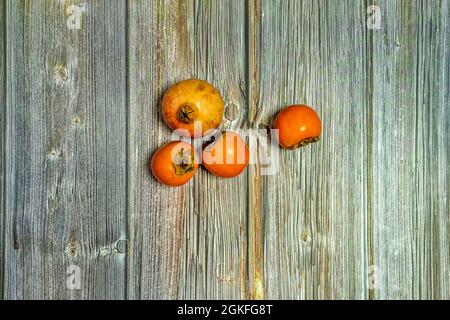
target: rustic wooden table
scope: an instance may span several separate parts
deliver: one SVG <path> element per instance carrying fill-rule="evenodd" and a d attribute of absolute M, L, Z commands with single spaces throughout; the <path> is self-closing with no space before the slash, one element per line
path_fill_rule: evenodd
<path fill-rule="evenodd" d="M 237 298 L 306 299 L 349 299 L 450 298 L 450 0 L 379 0 L 205 1 L 95 0 L 77 1 L 0 0 L 0 35 L 1 39 L 0 182 L 0 298 L 11 299 L 63 298 L 130 299 L 180 298 L 233 299 Z M 171 136 L 160 115 L 160 101 L 165 89 L 178 80 L 195 77 L 212 82 L 223 94 L 227 108 L 223 128 L 264 128 L 283 105 L 302 102 L 314 106 L 323 120 L 323 136 L 320 142 L 296 151 L 281 151 L 279 174 L 263 176 L 260 164 L 253 165 L 240 177 L 230 180 L 218 179 L 201 169 L 189 185 L 176 189 L 165 188 L 154 180 L 148 171 L 148 157 Z"/>

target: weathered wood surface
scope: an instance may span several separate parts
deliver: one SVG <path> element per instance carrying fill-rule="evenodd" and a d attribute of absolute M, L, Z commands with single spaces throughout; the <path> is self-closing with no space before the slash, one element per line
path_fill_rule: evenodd
<path fill-rule="evenodd" d="M 380 2 L 383 17 L 383 32 L 373 33 L 372 66 L 373 84 L 371 126 L 371 146 L 372 213 L 370 224 L 373 236 L 373 259 L 378 268 L 379 285 L 374 297 L 386 299 L 403 298 L 450 299 L 450 207 L 449 203 L 450 187 L 450 46 L 450 1 L 387 1 Z"/>
<path fill-rule="evenodd" d="M 129 249 L 127 275 L 128 280 L 127 293 L 129 299 L 150 299 L 161 298 L 168 299 L 176 297 L 179 272 L 183 207 L 188 188 L 172 189 L 161 186 L 151 175 L 149 168 L 149 158 L 154 150 L 170 140 L 170 130 L 164 124 L 158 106 L 165 89 L 169 84 L 186 77 L 184 66 L 187 52 L 185 18 L 182 14 L 184 5 L 159 1 L 153 5 L 148 5 L 148 1 L 132 1 L 128 3 L 129 28 L 128 35 L 129 97 L 128 188 L 128 213 Z"/>
<path fill-rule="evenodd" d="M 92 1 L 86 4 L 82 19 L 81 29 L 68 29 L 67 24 L 69 1 L 13 1 L 6 1 L 7 13 L 7 89 L 6 154 L 6 206 L 4 226 L 6 230 L 4 261 L 4 294 L 6 299 L 77 298 L 125 298 L 126 255 L 117 248 L 118 241 L 126 238 L 126 177 L 126 141 L 126 64 L 125 5 L 123 1 Z M 66 287 L 67 271 L 70 264 L 80 267 L 81 285 L 79 290 L 70 290 Z"/>
<path fill-rule="evenodd" d="M 202 169 L 195 177 L 185 202 L 184 225 L 184 237 L 180 267 L 179 298 L 192 299 L 233 299 L 246 297 L 246 275 L 247 237 L 246 233 L 247 201 L 245 195 L 246 175 L 244 174 L 234 179 L 225 180 L 212 175 Z M 246 118 L 246 103 L 245 99 L 246 81 L 246 41 L 245 34 L 246 9 L 244 1 L 203 1 L 188 2 L 186 7 L 187 25 L 187 35 L 190 55 L 186 59 L 190 77 L 205 79 L 219 89 L 225 102 L 225 115 L 223 125 L 224 129 L 239 129 L 244 125 Z"/>
<path fill-rule="evenodd" d="M 37 298 L 221 299 L 230 298 L 317 299 L 450 298 L 450 210 L 449 206 L 450 174 L 450 1 L 375 1 L 381 10 L 381 29 L 366 28 L 368 1 L 265 0 L 189 1 L 104 0 L 85 1 L 80 30 L 67 28 L 68 7 L 82 1 L 61 1 L 1 0 L 0 5 L 0 59 L 0 98 L 7 103 L 0 111 L 0 179 L 1 231 L 0 296 L 8 299 Z M 196 76 L 214 84 L 224 96 L 227 109 L 222 128 L 267 128 L 280 108 L 289 103 L 306 103 L 315 107 L 323 121 L 322 141 L 297 151 L 280 151 L 279 174 L 265 176 L 263 164 L 252 165 L 240 178 L 220 180 L 201 169 L 189 184 L 179 189 L 164 188 L 150 176 L 148 157 L 171 137 L 159 111 L 162 94 L 171 83 Z M 81 267 L 81 290 L 71 290 L 66 287 L 69 265 Z"/>
<path fill-rule="evenodd" d="M 241 113 L 233 114 L 228 110 L 224 128 L 239 128 L 245 119 L 245 2 L 223 1 L 215 3 L 200 1 L 162 1 L 151 7 L 147 1 L 134 1 L 129 3 L 130 25 L 129 37 L 130 95 L 130 129 L 129 214 L 131 243 L 128 293 L 130 298 L 234 298 L 245 297 L 246 225 L 246 197 L 238 197 L 240 188 L 245 184 L 245 176 L 225 182 L 201 170 L 189 185 L 177 190 L 163 187 L 149 175 L 148 159 L 152 152 L 171 138 L 170 131 L 163 123 L 159 109 L 161 97 L 170 84 L 186 78 L 203 78 L 219 87 L 227 106 L 238 109 Z"/>
<path fill-rule="evenodd" d="M 0 76 L 0 99 L 1 103 L 0 112 L 0 237 L 1 241 L 0 246 L 0 299 L 2 299 L 4 294 L 3 285 L 4 284 L 3 277 L 4 271 L 3 273 L 4 241 L 4 234 L 5 230 L 4 225 L 4 213 L 5 197 L 4 195 L 6 183 L 5 174 L 6 174 L 5 161 L 6 156 L 5 149 L 6 135 L 5 137 L 6 129 L 6 103 L 5 105 L 6 97 L 6 22 L 6 9 L 4 1 L 0 1 Z"/>
<path fill-rule="evenodd" d="M 279 299 L 330 299 L 367 298 L 368 228 L 367 156 L 370 147 L 367 141 L 368 122 L 367 113 L 372 106 L 366 98 L 370 88 L 367 72 L 370 56 L 367 40 L 369 32 L 365 27 L 366 7 L 362 1 L 262 1 L 259 22 L 261 35 L 257 40 L 259 70 L 257 104 L 254 122 L 270 125 L 275 115 L 284 105 L 304 103 L 315 107 L 322 119 L 323 132 L 321 141 L 293 152 L 284 150 L 280 154 L 280 170 L 278 175 L 264 176 L 261 183 L 262 205 L 264 224 L 264 274 L 266 298 Z"/>

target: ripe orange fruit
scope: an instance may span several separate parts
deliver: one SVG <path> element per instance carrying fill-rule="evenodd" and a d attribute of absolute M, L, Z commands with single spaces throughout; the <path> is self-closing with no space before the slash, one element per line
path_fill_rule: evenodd
<path fill-rule="evenodd" d="M 321 133 L 321 120 L 315 111 L 311 108 L 305 105 L 291 105 L 282 110 L 275 119 L 274 128 L 279 130 L 279 142 L 282 147 L 289 149 L 294 149 L 315 142 L 319 141 Z"/>
<path fill-rule="evenodd" d="M 180 135 L 188 137 L 200 137 L 204 135 L 207 130 L 217 128 L 221 123 L 224 111 L 224 102 L 219 92 L 210 84 L 202 80 L 194 79 L 190 79 L 179 82 L 171 86 L 166 92 L 163 98 L 162 105 L 163 116 L 165 121 L 172 130 L 183 129 L 186 131 L 180 133 Z M 197 128 L 199 132 L 194 132 L 194 123 L 201 124 L 201 129 Z"/>
<path fill-rule="evenodd" d="M 194 175 L 198 167 L 198 156 L 191 144 L 179 141 L 173 141 L 163 146 L 156 151 L 151 160 L 151 171 L 158 181 L 169 186 L 180 186 L 188 182 Z"/>
<path fill-rule="evenodd" d="M 226 178 L 230 178 L 238 176 L 247 166 L 249 162 L 249 150 L 244 140 L 240 136 L 235 133 L 227 131 L 218 137 L 218 139 L 206 147 L 205 148 L 202 153 L 202 158 L 203 164 L 208 171 L 215 175 Z"/>

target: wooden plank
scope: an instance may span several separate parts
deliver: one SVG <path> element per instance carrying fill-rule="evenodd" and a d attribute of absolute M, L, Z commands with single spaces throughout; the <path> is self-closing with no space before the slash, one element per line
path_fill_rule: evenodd
<path fill-rule="evenodd" d="M 5 299 L 68 299 L 73 298 L 94 299 L 125 298 L 125 257 L 120 240 L 126 239 L 126 130 L 125 3 L 118 0 L 91 1 L 82 7 L 79 1 L 21 1 L 9 0 L 7 4 L 7 46 L 8 74 L 6 166 L 7 170 L 6 198 L 5 281 Z M 70 290 L 67 285 L 69 265 L 80 267 L 80 289 Z M 69 18 L 78 12 L 73 10 L 82 10 L 80 30 L 76 25 L 68 23 Z M 78 286 L 75 281 L 70 283 L 73 288 Z"/>
<path fill-rule="evenodd" d="M 366 10 L 362 2 L 346 1 L 262 1 L 259 16 L 255 19 L 261 36 L 256 38 L 259 43 L 254 44 L 257 65 L 249 71 L 250 75 L 259 74 L 256 99 L 256 109 L 250 112 L 252 126 L 270 125 L 277 112 L 288 104 L 303 103 L 313 106 L 321 117 L 323 124 L 323 134 L 320 142 L 294 151 L 282 150 L 280 156 L 280 171 L 275 175 L 262 177 L 260 186 L 264 241 L 263 262 L 264 285 L 261 296 L 271 299 L 360 299 L 368 297 L 367 277 L 368 257 L 368 204 L 367 157 L 369 150 L 367 144 L 367 113 L 370 107 L 366 98 L 369 81 L 367 71 L 368 58 L 367 33 L 365 28 Z"/>
<path fill-rule="evenodd" d="M 225 179 L 214 176 L 202 168 L 194 179 L 193 187 L 186 198 L 185 209 L 184 245 L 182 251 L 180 287 L 179 299 L 238 299 L 247 297 L 246 279 L 247 275 L 247 238 L 246 229 L 247 219 L 246 172 L 233 179 Z M 222 129 L 240 129 L 245 123 L 247 110 L 245 98 L 246 84 L 246 67 L 245 63 L 246 51 L 245 23 L 246 19 L 245 2 L 234 0 L 212 2 L 206 1 L 194 1 L 187 6 L 188 24 L 188 35 L 190 42 L 192 55 L 190 59 L 189 76 L 206 80 L 218 88 L 224 98 L 226 110 Z"/>
<path fill-rule="evenodd" d="M 4 260 L 4 233 L 5 229 L 4 225 L 5 207 L 5 194 L 6 178 L 5 159 L 6 155 L 5 151 L 6 131 L 6 106 L 2 106 L 0 109 L 0 237 L 1 241 L 0 248 L 0 300 L 3 299 L 3 282 L 4 275 L 3 268 Z M 6 10 L 5 1 L 1 0 L 0 3 L 0 74 L 0 101 L 6 101 L 6 23 Z"/>
<path fill-rule="evenodd" d="M 252 135 L 250 141 L 250 155 L 258 160 L 252 161 L 254 165 L 249 167 L 248 172 L 248 237 L 249 241 L 248 256 L 248 277 L 249 297 L 252 299 L 264 299 L 265 295 L 264 270 L 264 248 L 263 237 L 264 233 L 263 226 L 264 213 L 262 204 L 263 198 L 262 180 L 258 149 L 259 136 Z M 248 62 L 248 117 L 249 127 L 252 129 L 259 129 L 259 125 L 256 121 L 259 107 L 260 56 L 261 30 L 260 26 L 261 20 L 261 2 L 257 0 L 248 1 L 248 50 L 247 54 Z"/>
<path fill-rule="evenodd" d="M 450 298 L 449 196 L 450 70 L 450 1 L 328 1 L 324 0 L 178 1 L 89 1 L 83 10 L 80 30 L 67 27 L 68 7 L 82 1 L 0 1 L 0 27 L 0 60 L 0 100 L 7 103 L 0 111 L 0 258 L 0 298 L 51 298 L 234 299 L 238 298 L 347 299 Z M 168 86 L 179 80 L 194 77 L 205 79 L 219 88 L 229 108 L 222 128 L 266 128 L 284 105 L 303 102 L 316 108 L 324 122 L 322 141 L 296 151 L 281 151 L 279 174 L 265 177 L 262 165 L 251 166 L 245 174 L 233 180 L 218 179 L 201 168 L 191 183 L 179 189 L 164 188 L 151 177 L 147 161 L 156 148 L 170 140 L 170 131 L 160 117 L 160 99 Z M 367 7 L 373 3 L 381 8 L 382 29 L 367 29 Z M 66 283 L 70 264 L 81 267 L 81 290 L 69 290 Z"/>
<path fill-rule="evenodd" d="M 450 173 L 449 158 L 450 102 L 449 98 L 450 84 L 450 40 L 450 1 L 379 1 L 382 17 L 382 30 L 373 33 L 373 74 L 374 80 L 373 99 L 373 200 L 374 260 L 378 270 L 378 285 L 374 296 L 381 299 L 450 299 L 449 283 L 450 250 L 449 237 L 450 227 L 449 212 Z"/>
<path fill-rule="evenodd" d="M 245 40 L 244 36 L 245 10 L 244 4 L 239 1 L 206 2 L 202 1 L 162 1 L 150 7 L 146 1 L 134 1 L 129 3 L 129 41 L 130 89 L 129 203 L 130 251 L 128 293 L 128 298 L 238 298 L 245 295 L 245 209 L 246 197 L 237 197 L 240 186 L 245 185 L 245 176 L 231 180 L 221 180 L 200 169 L 193 181 L 183 188 L 171 189 L 158 184 L 150 175 L 148 168 L 148 158 L 157 148 L 170 140 L 171 134 L 161 117 L 160 106 L 161 97 L 168 86 L 180 80 L 194 77 L 204 79 L 215 85 L 223 95 L 227 105 L 231 106 L 228 116 L 231 120 L 225 120 L 224 128 L 238 128 L 245 119 L 244 91 L 245 87 Z M 239 108 L 237 115 L 233 115 L 231 108 Z"/>
<path fill-rule="evenodd" d="M 177 296 L 181 245 L 182 241 L 182 221 L 185 194 L 192 188 L 192 183 L 184 187 L 174 189 L 162 186 L 151 175 L 149 168 L 149 158 L 157 148 L 170 141 L 170 131 L 163 121 L 160 109 L 160 101 L 165 90 L 170 84 L 187 77 L 186 68 L 189 51 L 186 24 L 186 3 L 172 1 L 160 1 L 150 5 L 147 0 L 128 2 L 129 43 L 128 47 L 129 61 L 129 102 L 128 189 L 128 217 L 130 246 L 128 268 L 128 282 L 127 297 L 131 299 L 172 299 Z"/>

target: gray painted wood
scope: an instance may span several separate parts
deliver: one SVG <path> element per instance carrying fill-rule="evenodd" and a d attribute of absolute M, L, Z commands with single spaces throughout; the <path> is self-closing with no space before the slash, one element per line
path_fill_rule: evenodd
<path fill-rule="evenodd" d="M 126 238 L 126 111 L 125 26 L 124 1 L 90 1 L 85 7 L 80 31 L 67 28 L 67 11 L 70 1 L 7 1 L 8 30 L 7 43 L 8 75 L 6 165 L 6 193 L 5 286 L 5 299 L 123 298 L 125 294 L 125 255 L 117 250 L 118 241 Z M 80 290 L 69 290 L 66 285 L 67 269 L 71 264 L 80 267 L 81 285 Z"/>
<path fill-rule="evenodd" d="M 0 72 L 1 100 L 7 103 L 0 111 L 0 183 L 1 229 L 0 297 L 11 299 L 29 298 L 230 299 L 248 298 L 297 299 L 349 299 L 450 298 L 449 192 L 450 188 L 450 97 L 450 0 L 424 1 L 378 0 L 382 18 L 381 30 L 371 30 L 366 27 L 368 1 L 280 0 L 175 1 L 115 0 L 87 1 L 80 31 L 67 29 L 67 7 L 79 1 L 0 1 L 0 17 L 8 19 L 0 24 L 2 66 Z M 174 82 L 191 77 L 203 78 L 219 88 L 229 109 L 222 128 L 266 128 L 284 105 L 303 102 L 316 108 L 323 121 L 322 141 L 295 151 L 280 150 L 280 170 L 277 175 L 265 176 L 262 164 L 251 165 L 241 177 L 230 180 L 218 179 L 201 168 L 193 180 L 183 188 L 171 189 L 158 184 L 149 172 L 149 158 L 157 148 L 170 140 L 170 131 L 161 118 L 160 103 L 164 91 Z M 81 267 L 81 290 L 67 290 L 68 265 Z M 259 149 L 252 149 L 252 156 L 260 156 Z"/>

